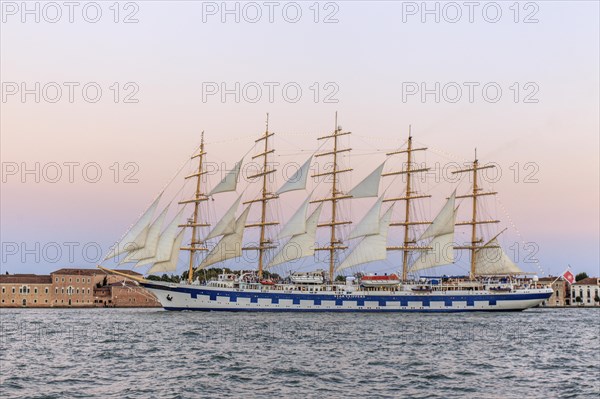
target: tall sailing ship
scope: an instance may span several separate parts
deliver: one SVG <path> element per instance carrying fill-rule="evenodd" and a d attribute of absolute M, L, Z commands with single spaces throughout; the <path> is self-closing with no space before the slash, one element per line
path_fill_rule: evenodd
<path fill-rule="evenodd" d="M 237 162 L 211 190 L 208 184 L 204 132 L 198 150 L 190 159 L 197 166 L 184 180 L 193 184 L 192 197 L 178 201 L 176 215 L 165 225 L 172 200 L 154 217 L 164 194 L 164 189 L 104 259 L 117 259 L 120 264 L 134 263 L 136 267 L 151 265 L 146 274 L 170 273 L 179 269 L 181 250 L 190 253 L 186 260 L 187 275 L 185 281 L 176 283 L 124 275 L 151 291 L 166 310 L 277 311 L 445 312 L 483 311 L 517 311 L 536 306 L 551 296 L 553 289 L 537 287 L 535 274 L 521 271 L 499 245 L 498 235 L 484 239 L 481 226 L 497 224 L 498 220 L 482 219 L 479 213 L 481 197 L 497 194 L 480 187 L 480 172 L 493 166 L 480 164 L 476 157 L 470 166 L 452 173 L 470 176 L 470 190 L 460 195 L 452 192 L 433 221 L 419 220 L 414 214 L 418 203 L 430 200 L 431 195 L 417 190 L 418 183 L 429 168 L 414 161 L 415 155 L 428 149 L 415 146 L 410 131 L 406 146 L 388 153 L 380 165 L 349 191 L 344 190 L 342 177 L 354 169 L 342 165 L 342 158 L 352 150 L 341 145 L 341 138 L 350 134 L 338 127 L 337 114 L 333 132 L 317 139 L 322 144 L 280 188 L 274 187 L 273 135 L 268 126 L 255 142 L 252 160 L 259 165 L 256 172 L 247 177 L 249 187 L 242 190 L 238 187 L 244 159 Z M 294 191 L 303 191 L 306 197 L 283 226 L 275 218 L 272 206 Z M 468 276 L 421 276 L 429 270 L 455 264 L 455 251 L 468 251 L 470 263 Z M 320 263 L 322 253 L 326 264 L 309 271 L 291 273 L 285 278 L 273 279 L 266 273 L 276 267 L 293 266 L 300 258 L 313 257 Z M 357 273 L 357 267 L 367 267 L 370 262 L 385 262 L 399 252 L 402 256 L 395 272 L 389 274 Z M 222 194 L 241 191 L 215 224 L 209 223 L 209 209 Z M 232 261 L 242 262 L 241 272 L 220 273 L 217 278 L 201 282 L 202 271 L 210 266 L 223 266 Z M 355 222 L 347 211 L 346 202 L 375 198 L 374 203 L 361 219 Z M 462 245 L 455 244 L 456 227 L 470 229 L 470 241 Z M 309 175 L 326 191 L 321 197 L 306 188 Z M 470 220 L 456 222 L 460 202 L 469 207 Z M 328 170 L 311 174 L 311 165 L 317 160 L 327 160 Z M 256 243 L 250 245 L 245 237 L 246 230 L 255 230 Z M 401 169 L 385 171 L 390 160 L 400 160 Z M 248 219 L 253 208 L 260 218 L 253 222 Z M 258 192 L 253 198 L 245 194 L 256 186 Z M 246 260 L 249 252 L 255 253 L 256 262 Z M 383 192 L 379 191 L 388 179 L 394 179 Z M 98 265 L 105 271 L 118 274 L 123 273 Z M 403 192 L 387 195 L 400 185 Z"/>

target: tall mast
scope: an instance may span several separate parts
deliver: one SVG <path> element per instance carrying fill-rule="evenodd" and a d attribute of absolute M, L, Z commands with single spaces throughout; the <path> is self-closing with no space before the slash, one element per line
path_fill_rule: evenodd
<path fill-rule="evenodd" d="M 475 158 L 470 168 L 468 168 L 452 172 L 453 174 L 466 173 L 472 173 L 472 179 L 473 183 L 472 188 L 472 193 L 456 197 L 457 199 L 462 198 L 472 198 L 472 217 L 470 221 L 467 221 L 456 223 L 456 226 L 467 225 L 471 226 L 471 245 L 467 246 L 456 246 L 455 249 L 470 250 L 470 271 L 469 276 L 472 281 L 476 275 L 476 253 L 484 239 L 477 237 L 477 225 L 482 224 L 499 223 L 499 220 L 477 220 L 477 209 L 478 197 L 489 195 L 496 195 L 498 192 L 482 192 L 478 184 L 478 171 L 496 167 L 493 165 L 480 166 L 477 158 L 477 152 L 475 149 Z"/>
<path fill-rule="evenodd" d="M 382 174 L 382 176 L 390 176 L 403 174 L 406 175 L 405 197 L 384 199 L 385 202 L 405 201 L 405 215 L 403 222 L 399 222 L 391 223 L 390 226 L 404 226 L 404 239 L 403 246 L 396 246 L 388 247 L 388 250 L 403 250 L 402 277 L 402 281 L 407 281 L 409 255 L 411 251 L 423 250 L 428 248 L 414 245 L 417 238 L 411 238 L 410 226 L 428 224 L 431 222 L 427 221 L 412 221 L 410 212 L 412 200 L 431 197 L 431 195 L 418 195 L 412 186 L 412 179 L 414 174 L 428 171 L 431 169 L 427 167 L 421 168 L 413 168 L 413 162 L 412 153 L 418 151 L 424 151 L 428 148 L 413 148 L 411 130 L 409 125 L 409 133 L 407 149 L 393 152 L 386 154 L 388 156 L 407 153 L 407 157 L 406 168 L 403 170 Z"/>
<path fill-rule="evenodd" d="M 312 177 L 331 176 L 331 197 L 312 201 L 310 203 L 323 202 L 331 202 L 331 217 L 330 221 L 326 223 L 318 224 L 318 227 L 330 227 L 330 239 L 329 246 L 314 249 L 320 251 L 324 250 L 329 252 L 329 279 L 332 283 L 335 269 L 335 259 L 336 251 L 342 249 L 347 249 L 348 247 L 343 245 L 342 241 L 336 236 L 336 226 L 353 223 L 350 221 L 341 221 L 337 219 L 337 205 L 340 200 L 350 198 L 353 196 L 346 195 L 339 190 L 338 174 L 352 171 L 352 169 L 339 169 L 338 160 L 338 154 L 351 151 L 351 148 L 346 148 L 340 149 L 338 140 L 340 136 L 348 135 L 352 132 L 342 132 L 338 125 L 337 112 L 335 113 L 335 125 L 333 134 L 317 138 L 320 140 L 333 138 L 333 150 L 317 154 L 314 157 L 319 157 L 333 155 L 333 166 L 331 172 L 325 172 L 312 175 Z"/>
<path fill-rule="evenodd" d="M 263 152 L 253 156 L 252 159 L 262 158 L 262 167 L 261 172 L 248 177 L 248 179 L 261 178 L 262 182 L 261 197 L 255 200 L 245 202 L 245 204 L 256 202 L 261 202 L 261 217 L 260 222 L 256 223 L 248 224 L 244 227 L 260 227 L 260 237 L 258 246 L 254 247 L 247 247 L 243 250 L 259 250 L 258 267 L 258 276 L 262 279 L 265 260 L 265 254 L 267 250 L 277 248 L 272 243 L 271 239 L 267 238 L 266 231 L 267 226 L 278 225 L 277 221 L 269 221 L 267 218 L 267 205 L 269 201 L 278 197 L 277 195 L 269 191 L 269 175 L 276 172 L 276 169 L 269 169 L 269 155 L 274 153 L 275 149 L 269 149 L 269 138 L 275 134 L 269 131 L 269 116 L 267 113 L 265 133 L 259 139 L 255 140 L 255 144 L 264 141 Z"/>
<path fill-rule="evenodd" d="M 187 179 L 196 178 L 196 187 L 195 194 L 193 199 L 180 202 L 180 204 L 194 203 L 194 212 L 192 218 L 188 219 L 188 223 L 184 225 L 180 225 L 180 227 L 188 227 L 192 229 L 191 241 L 189 247 L 181 247 L 181 250 L 186 250 L 190 252 L 188 276 L 188 281 L 190 284 L 193 280 L 194 264 L 194 256 L 197 251 L 205 251 L 208 249 L 200 245 L 202 244 L 198 236 L 199 228 L 200 227 L 210 226 L 206 223 L 199 223 L 199 213 L 200 203 L 207 200 L 209 198 L 202 192 L 201 183 L 202 176 L 206 173 L 203 169 L 204 157 L 206 153 L 204 150 L 204 132 L 202 132 L 200 149 L 199 153 L 192 156 L 191 159 L 198 158 L 198 165 L 197 172 L 185 177 Z"/>

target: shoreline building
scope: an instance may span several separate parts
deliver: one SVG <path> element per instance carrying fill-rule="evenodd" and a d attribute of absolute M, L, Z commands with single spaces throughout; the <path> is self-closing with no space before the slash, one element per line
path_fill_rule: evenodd
<path fill-rule="evenodd" d="M 550 298 L 542 303 L 540 306 L 545 307 L 562 307 L 570 305 L 570 296 L 567 282 L 563 279 L 558 277 L 550 276 L 548 277 L 542 277 L 538 279 L 537 285 L 546 286 L 552 288 L 554 292 Z"/>
<path fill-rule="evenodd" d="M 600 278 L 596 277 L 589 277 L 574 283 L 571 287 L 571 304 L 574 306 L 600 306 Z"/>
<path fill-rule="evenodd" d="M 89 269 L 63 268 L 50 273 L 50 275 L 20 274 L 8 274 L 0 275 L 0 307 L 29 307 L 34 308 L 53 307 L 160 307 L 159 303 L 153 295 L 143 288 L 126 280 L 122 277 L 107 274 L 101 270 Z M 124 273 L 134 276 L 142 276 L 139 273 L 125 269 Z"/>

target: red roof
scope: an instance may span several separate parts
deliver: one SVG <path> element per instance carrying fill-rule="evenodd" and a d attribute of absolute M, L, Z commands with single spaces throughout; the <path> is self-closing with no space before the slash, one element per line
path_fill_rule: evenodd
<path fill-rule="evenodd" d="M 385 280 L 383 281 L 392 280 L 398 280 L 398 276 L 394 274 L 390 274 L 392 275 L 383 275 L 365 276 L 361 277 L 361 280 L 376 280 L 374 281 L 381 280 Z"/>
<path fill-rule="evenodd" d="M 79 275 L 92 276 L 96 275 L 105 274 L 104 272 L 98 269 L 87 269 L 67 268 L 63 268 L 58 270 L 51 272 L 52 275 L 56 274 L 57 275 Z"/>
<path fill-rule="evenodd" d="M 52 280 L 51 275 L 20 274 L 15 274 L 9 275 L 3 274 L 5 275 L 0 275 L 0 284 L 18 284 L 22 283 L 27 284 L 51 284 Z"/>
<path fill-rule="evenodd" d="M 51 274 L 64 275 L 83 275 L 88 276 L 101 275 L 105 275 L 106 273 L 99 269 L 86 269 L 80 268 L 82 269 L 70 268 L 62 268 L 51 273 Z M 143 275 L 132 270 L 118 270 L 119 272 L 134 276 L 141 276 Z"/>
<path fill-rule="evenodd" d="M 599 278 L 595 277 L 590 277 L 583 279 L 573 284 L 576 285 L 600 285 Z"/>

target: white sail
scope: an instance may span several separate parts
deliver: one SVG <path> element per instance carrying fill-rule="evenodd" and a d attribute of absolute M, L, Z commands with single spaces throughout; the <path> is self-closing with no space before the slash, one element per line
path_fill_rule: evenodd
<path fill-rule="evenodd" d="M 136 263 L 135 267 L 138 267 L 152 263 L 163 262 L 169 260 L 171 255 L 173 243 L 177 234 L 178 227 L 180 223 L 181 217 L 185 208 L 182 208 L 173 219 L 161 234 L 157 244 L 155 255 L 152 257 L 142 259 Z"/>
<path fill-rule="evenodd" d="M 448 233 L 435 236 L 428 245 L 432 249 L 423 252 L 417 260 L 411 265 L 410 270 L 412 272 L 450 264 L 454 263 L 454 229 Z M 452 226 L 454 226 L 454 221 L 457 212 L 455 210 L 452 220 Z"/>
<path fill-rule="evenodd" d="M 128 231 L 118 244 L 114 246 L 104 260 L 110 259 L 123 253 L 141 247 L 145 241 L 148 229 L 157 206 L 163 193 L 161 193 L 132 227 Z"/>
<path fill-rule="evenodd" d="M 250 210 L 250 204 L 236 220 L 235 232 L 225 235 L 209 253 L 199 266 L 198 268 L 202 269 L 213 264 L 229 259 L 239 257 L 242 255 L 242 249 L 243 235 L 247 218 Z"/>
<path fill-rule="evenodd" d="M 181 247 L 184 234 L 183 228 L 177 235 L 174 240 L 171 246 L 171 253 L 168 260 L 156 263 L 149 269 L 148 273 L 169 272 L 177 270 L 177 265 L 179 258 L 180 249 Z"/>
<path fill-rule="evenodd" d="M 523 272 L 508 256 L 500 246 L 496 238 L 494 238 L 483 247 L 475 252 L 475 273 L 479 275 L 504 274 L 519 274 Z"/>
<path fill-rule="evenodd" d="M 209 196 L 219 193 L 226 192 L 235 191 L 237 186 L 238 178 L 243 161 L 243 157 L 234 167 L 233 169 L 228 172 L 226 176 L 222 179 L 220 183 L 215 186 L 208 195 Z"/>
<path fill-rule="evenodd" d="M 311 163 L 313 157 L 311 156 L 284 184 L 276 193 L 277 195 L 287 192 L 297 190 L 301 190 L 305 189 Z"/>
<path fill-rule="evenodd" d="M 240 203 L 242 196 L 241 194 L 236 201 L 232 205 L 229 209 L 215 226 L 209 233 L 206 238 L 206 240 L 217 237 L 221 235 L 225 235 L 233 233 L 235 231 L 236 221 L 235 214 Z"/>
<path fill-rule="evenodd" d="M 376 234 L 379 234 L 380 228 L 380 212 L 383 200 L 383 195 L 375 203 L 371 208 L 360 221 L 352 231 L 348 237 L 350 239 Z"/>
<path fill-rule="evenodd" d="M 348 194 L 355 198 L 359 198 L 374 197 L 378 196 L 379 186 L 383 169 L 386 162 L 383 163 L 351 190 Z"/>
<path fill-rule="evenodd" d="M 319 219 L 322 207 L 322 202 L 312 213 L 306 221 L 305 233 L 294 235 L 288 241 L 275 256 L 267 266 L 267 268 L 304 257 L 313 255 L 316 237 L 318 221 Z"/>
<path fill-rule="evenodd" d="M 280 239 L 291 236 L 299 234 L 305 233 L 307 228 L 307 213 L 310 202 L 311 194 L 306 199 L 282 229 L 277 238 Z"/>
<path fill-rule="evenodd" d="M 160 235 L 169 207 L 167 206 L 155 220 L 151 225 L 147 231 L 145 243 L 142 247 L 136 250 L 129 252 L 120 263 L 121 264 L 153 257 L 155 256 Z"/>
<path fill-rule="evenodd" d="M 336 269 L 337 272 L 354 266 L 379 260 L 385 260 L 387 257 L 387 236 L 393 207 L 389 208 L 379 221 L 379 230 L 378 234 L 366 236 L 352 251 Z"/>
<path fill-rule="evenodd" d="M 434 220 L 428 227 L 418 240 L 418 241 L 437 236 L 452 233 L 454 232 L 455 214 L 455 203 L 456 191 L 454 191 Z"/>
<path fill-rule="evenodd" d="M 129 254 L 136 251 L 144 246 L 146 242 L 149 232 L 151 226 L 150 225 L 143 227 L 143 229 L 133 241 L 134 242 L 124 243 L 124 247 L 125 251 L 122 252 Z M 121 260 L 120 264 L 123 263 Z"/>

